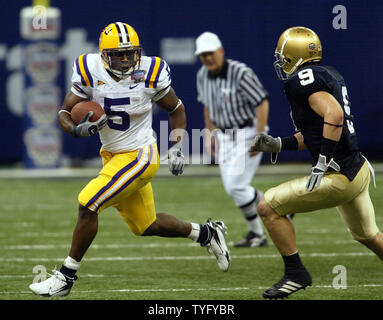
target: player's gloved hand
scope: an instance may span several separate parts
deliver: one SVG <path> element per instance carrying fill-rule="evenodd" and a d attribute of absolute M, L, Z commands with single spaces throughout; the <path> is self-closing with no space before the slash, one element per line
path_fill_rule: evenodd
<path fill-rule="evenodd" d="M 328 164 L 326 162 L 326 156 L 320 154 L 318 160 L 317 164 L 312 169 L 311 174 L 309 178 L 309 180 L 306 186 L 307 189 L 311 192 L 314 188 L 319 187 L 322 178 L 329 168 L 331 168 L 338 172 L 340 171 L 340 166 L 331 158 Z"/>
<path fill-rule="evenodd" d="M 259 151 L 277 153 L 281 151 L 281 138 L 279 137 L 275 138 L 267 134 L 263 133 L 257 133 L 255 137 L 250 146 L 249 152 L 254 152 Z"/>
<path fill-rule="evenodd" d="M 176 142 L 168 151 L 169 165 L 169 169 L 172 174 L 176 176 L 182 174 L 185 164 L 185 158 L 181 149 L 181 142 Z"/>
<path fill-rule="evenodd" d="M 82 137 L 89 136 L 93 135 L 103 128 L 106 124 L 107 122 L 107 118 L 105 114 L 102 115 L 98 120 L 94 122 L 90 122 L 89 120 L 93 115 L 93 111 L 89 111 L 81 120 L 79 124 L 73 128 L 71 134 L 75 137 Z"/>

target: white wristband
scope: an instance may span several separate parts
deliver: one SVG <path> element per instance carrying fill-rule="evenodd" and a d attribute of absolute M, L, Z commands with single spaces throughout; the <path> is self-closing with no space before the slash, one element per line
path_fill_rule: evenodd
<path fill-rule="evenodd" d="M 70 112 L 66 110 L 62 110 L 64 109 L 61 110 L 57 113 L 59 114 L 63 112 L 67 113 L 67 114 L 71 115 L 71 112 Z"/>
<path fill-rule="evenodd" d="M 175 108 L 171 111 L 168 113 L 170 114 L 174 113 L 182 103 L 181 99 L 179 99 L 177 104 Z"/>

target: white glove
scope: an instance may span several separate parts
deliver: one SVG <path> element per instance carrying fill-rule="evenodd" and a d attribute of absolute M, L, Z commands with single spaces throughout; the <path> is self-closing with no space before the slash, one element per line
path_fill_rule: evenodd
<path fill-rule="evenodd" d="M 331 168 L 338 172 L 340 171 L 340 166 L 331 158 L 328 164 L 326 164 L 326 156 L 320 154 L 318 160 L 317 164 L 312 169 L 306 188 L 311 192 L 314 188 L 319 187 L 322 178 L 329 168 Z"/>
<path fill-rule="evenodd" d="M 181 149 L 181 143 L 179 142 L 175 144 L 168 150 L 169 165 L 169 169 L 172 174 L 176 176 L 182 174 L 185 164 L 185 158 Z"/>

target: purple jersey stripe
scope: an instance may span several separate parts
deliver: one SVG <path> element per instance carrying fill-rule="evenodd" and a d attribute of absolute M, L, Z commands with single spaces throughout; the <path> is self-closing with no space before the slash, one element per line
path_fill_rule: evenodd
<path fill-rule="evenodd" d="M 109 182 L 103 187 L 97 193 L 86 205 L 87 208 L 91 207 L 94 202 L 107 190 L 127 171 L 133 167 L 141 159 L 142 153 L 142 149 L 140 149 L 138 154 L 135 160 L 134 160 L 115 174 Z"/>
<path fill-rule="evenodd" d="M 152 75 L 156 60 L 154 56 L 153 58 L 152 56 L 151 61 L 152 59 L 151 63 L 146 79 L 145 83 L 145 87 L 148 88 L 150 83 L 150 79 Z"/>
<path fill-rule="evenodd" d="M 89 71 L 87 64 L 87 55 L 89 54 L 85 54 L 83 58 L 84 65 L 85 71 L 89 80 L 91 87 L 93 87 L 93 79 Z"/>
<path fill-rule="evenodd" d="M 159 69 L 157 73 L 156 77 L 154 81 L 153 86 L 155 88 L 157 87 L 157 83 L 159 78 L 159 76 L 164 66 L 164 62 L 161 58 Z"/>
<path fill-rule="evenodd" d="M 99 204 L 96 210 L 97 213 L 100 207 L 101 208 L 103 204 L 119 193 L 127 187 L 132 182 L 145 171 L 150 164 L 152 159 L 153 153 L 153 149 L 151 144 L 150 146 L 150 150 L 148 160 L 141 170 L 138 172 L 133 176 L 125 183 L 113 194 L 107 198 Z"/>
<path fill-rule="evenodd" d="M 80 70 L 79 63 L 79 58 L 77 58 L 75 62 L 76 64 L 77 73 L 80 75 L 81 79 L 81 83 L 84 85 L 86 85 L 85 79 L 83 77 Z"/>
<path fill-rule="evenodd" d="M 171 77 L 169 65 L 167 65 L 166 70 L 168 73 L 168 81 L 171 81 Z"/>
<path fill-rule="evenodd" d="M 88 95 L 75 83 L 72 83 L 73 87 L 78 91 L 81 93 L 86 94 L 84 95 Z"/>

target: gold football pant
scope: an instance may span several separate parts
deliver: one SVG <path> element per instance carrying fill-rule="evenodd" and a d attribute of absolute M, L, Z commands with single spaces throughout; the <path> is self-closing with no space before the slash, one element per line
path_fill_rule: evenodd
<path fill-rule="evenodd" d="M 319 187 L 310 192 L 305 188 L 309 178 L 308 176 L 296 179 L 286 182 L 268 190 L 265 194 L 265 201 L 280 215 L 313 211 L 327 208 L 336 207 L 347 227 L 349 232 L 355 240 L 366 240 L 375 236 L 379 231 L 375 221 L 375 217 L 374 208 L 369 193 L 370 172 L 366 161 L 353 181 L 349 181 L 347 177 L 339 173 L 331 172 L 325 174 Z"/>
<path fill-rule="evenodd" d="M 99 151 L 103 162 L 103 167 L 97 178 L 90 181 L 80 193 L 78 197 L 79 203 L 95 213 L 99 213 L 103 210 L 112 206 L 116 208 L 125 222 L 136 235 L 140 235 L 155 221 L 156 217 L 154 201 L 152 189 L 150 181 L 155 175 L 159 167 L 159 157 L 156 143 L 131 152 L 113 154 L 104 150 Z"/>

